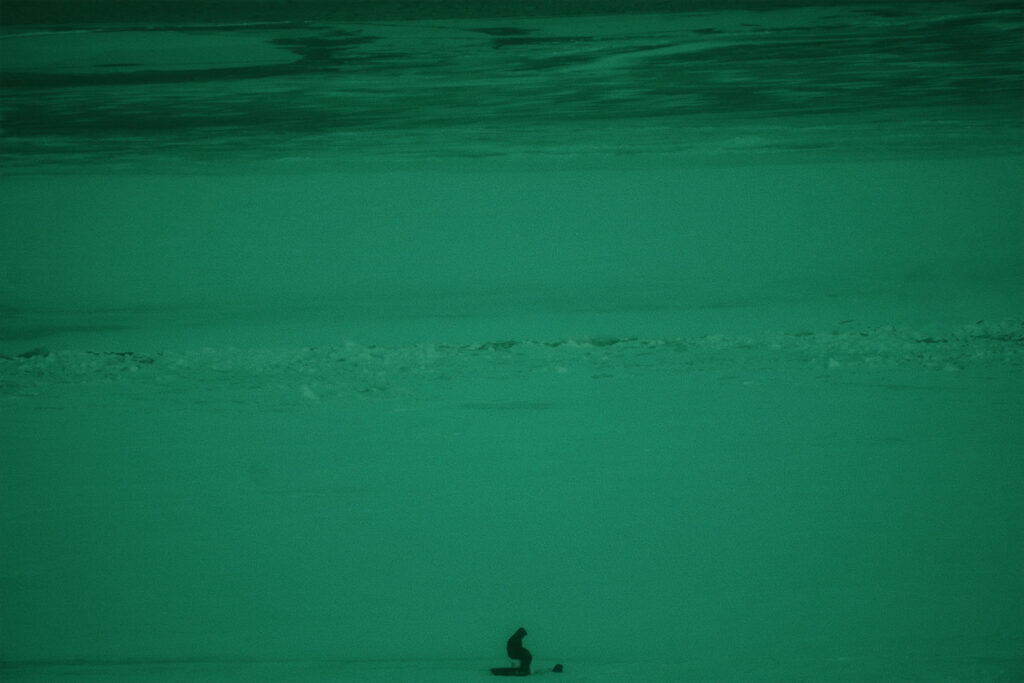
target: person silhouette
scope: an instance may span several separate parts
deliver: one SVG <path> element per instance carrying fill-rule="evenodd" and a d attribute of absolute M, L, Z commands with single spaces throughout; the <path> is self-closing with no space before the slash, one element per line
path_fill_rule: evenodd
<path fill-rule="evenodd" d="M 530 672 L 530 667 L 532 660 L 532 654 L 522 646 L 523 637 L 527 635 L 526 629 L 521 627 L 507 640 L 507 654 L 510 659 L 519 660 L 520 664 L 519 671 L 521 675 L 528 675 Z"/>

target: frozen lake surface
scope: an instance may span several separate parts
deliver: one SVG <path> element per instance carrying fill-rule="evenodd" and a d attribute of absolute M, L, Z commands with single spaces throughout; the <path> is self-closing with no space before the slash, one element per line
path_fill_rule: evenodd
<path fill-rule="evenodd" d="M 708 664 L 649 662 L 585 662 L 569 664 L 563 673 L 552 673 L 549 668 L 539 673 L 540 680 L 556 682 L 604 681 L 649 681 L 653 683 L 670 683 L 680 681 L 711 681 L 722 682 L 807 680 L 847 683 L 858 681 L 1019 681 L 1019 659 L 900 658 L 887 660 L 840 657 L 817 660 L 779 662 L 768 660 Z M 55 680 L 136 681 L 143 683 L 177 683 L 184 680 L 202 683 L 247 683 L 253 681 L 280 683 L 320 683 L 334 681 L 349 683 L 408 682 L 435 683 L 504 680 L 490 676 L 488 669 L 495 661 L 474 659 L 444 660 L 427 659 L 359 662 L 168 662 L 91 665 L 76 664 L 9 668 L 4 671 L 21 683 L 48 683 Z"/>
<path fill-rule="evenodd" d="M 1021 66 L 1024 20 L 1019 3 L 903 3 L 665 8 L 651 0 L 634 13 L 592 13 L 585 2 L 500 13 L 461 3 L 382 4 L 374 16 L 351 4 L 208 2 L 202 20 L 162 2 L 137 3 L 131 15 L 94 2 L 92 15 L 46 14 L 57 4 L 9 1 L 1 33 L 0 326 L 0 677 L 5 681 L 490 681 L 489 667 L 506 665 L 504 640 L 521 625 L 543 681 L 1020 681 L 1024 664 L 1024 227 Z"/>

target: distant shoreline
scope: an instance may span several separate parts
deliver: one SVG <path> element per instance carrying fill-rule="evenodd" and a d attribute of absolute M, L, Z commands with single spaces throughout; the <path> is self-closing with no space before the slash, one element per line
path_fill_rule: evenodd
<path fill-rule="evenodd" d="M 882 4 L 871 0 L 675 0 L 506 0 L 483 2 L 476 0 L 141 0 L 126 3 L 122 0 L 92 0 L 88 2 L 70 2 L 66 0 L 4 0 L 0 15 L 0 27 L 50 25 L 156 22 L 303 21 L 363 21 L 522 17 L 581 16 L 586 15 L 772 9 L 786 7 Z M 983 3 L 994 8 L 1018 8 L 1017 3 L 1006 0 L 994 0 Z"/>

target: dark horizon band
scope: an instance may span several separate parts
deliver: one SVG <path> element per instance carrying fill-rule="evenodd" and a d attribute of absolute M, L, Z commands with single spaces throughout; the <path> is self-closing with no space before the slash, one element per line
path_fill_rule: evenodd
<path fill-rule="evenodd" d="M 469 18 L 538 17 L 758 9 L 773 10 L 788 7 L 867 4 L 873 0 L 702 0 L 140 0 L 129 2 L 122 0 L 4 0 L 0 13 L 0 27 L 58 24 L 159 22 L 377 21 Z M 983 5 L 1017 7 L 1012 0 L 985 0 Z M 978 4 L 979 0 L 965 0 L 963 4 Z M 909 0 L 907 5 L 925 0 Z"/>

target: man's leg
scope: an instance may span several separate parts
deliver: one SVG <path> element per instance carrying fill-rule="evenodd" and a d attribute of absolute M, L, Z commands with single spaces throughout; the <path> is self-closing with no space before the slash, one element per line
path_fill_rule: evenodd
<path fill-rule="evenodd" d="M 520 653 L 520 671 L 524 673 L 529 674 L 531 669 L 532 656 L 530 652 L 524 648 Z"/>

